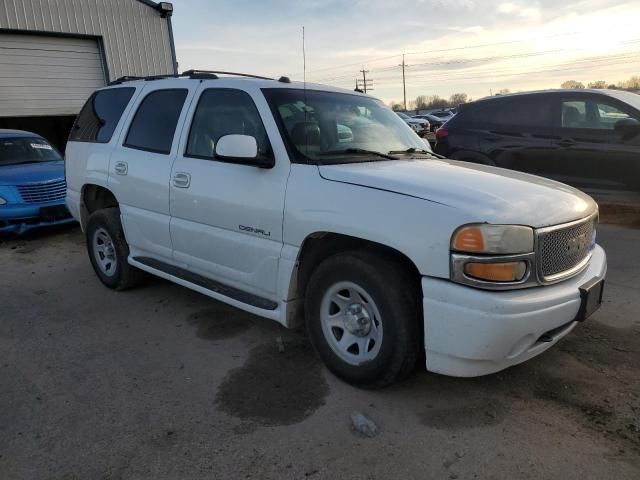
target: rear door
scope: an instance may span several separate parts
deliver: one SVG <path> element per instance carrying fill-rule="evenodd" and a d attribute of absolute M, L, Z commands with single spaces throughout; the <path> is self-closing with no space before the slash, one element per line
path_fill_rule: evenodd
<path fill-rule="evenodd" d="M 546 95 L 520 95 L 496 100 L 489 102 L 484 106 L 478 106 L 472 113 L 473 123 L 477 128 L 476 133 L 480 150 L 493 160 L 496 165 L 501 167 L 545 176 L 550 170 L 548 155 L 551 147 L 551 137 L 553 133 L 552 120 L 552 102 Z"/>
<path fill-rule="evenodd" d="M 172 163 L 176 154 L 179 135 L 175 133 L 184 120 L 186 109 L 195 89 L 194 83 L 176 80 L 164 80 L 160 82 L 148 82 L 137 99 L 137 103 L 130 112 L 128 120 L 120 134 L 117 147 L 111 155 L 109 173 L 109 185 L 119 202 L 126 236 L 133 256 L 147 256 L 162 259 L 171 259 L 172 249 L 169 227 L 170 220 L 169 203 L 169 183 Z"/>
<path fill-rule="evenodd" d="M 632 118 L 640 121 L 640 114 L 622 102 L 603 94 L 569 92 L 558 97 L 555 112 L 559 126 L 556 136 L 553 141 L 554 178 L 581 188 L 625 190 L 637 190 L 640 184 L 638 177 L 640 173 L 640 136 L 627 137 L 614 129 L 616 121 Z"/>

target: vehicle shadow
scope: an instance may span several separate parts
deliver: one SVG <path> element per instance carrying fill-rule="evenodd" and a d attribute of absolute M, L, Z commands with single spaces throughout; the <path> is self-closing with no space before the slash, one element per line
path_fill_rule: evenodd
<path fill-rule="evenodd" d="M 65 224 L 46 226 L 31 230 L 19 235 L 12 233 L 0 233 L 0 246 L 23 242 L 30 242 L 40 240 L 45 238 L 63 234 L 67 234 L 73 232 L 80 232 L 80 228 L 79 224 L 74 222 Z"/>

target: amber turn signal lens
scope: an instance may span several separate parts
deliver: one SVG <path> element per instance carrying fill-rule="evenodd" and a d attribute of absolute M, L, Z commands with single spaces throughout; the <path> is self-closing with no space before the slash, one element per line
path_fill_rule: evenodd
<path fill-rule="evenodd" d="M 520 262 L 488 263 L 467 263 L 464 268 L 465 274 L 471 277 L 482 280 L 496 282 L 510 282 L 522 280 L 526 272 L 526 262 L 518 261 Z"/>
<path fill-rule="evenodd" d="M 485 248 L 482 232 L 479 227 L 472 226 L 464 227 L 457 231 L 453 240 L 452 245 L 453 249 L 459 251 L 477 253 L 483 252 Z"/>

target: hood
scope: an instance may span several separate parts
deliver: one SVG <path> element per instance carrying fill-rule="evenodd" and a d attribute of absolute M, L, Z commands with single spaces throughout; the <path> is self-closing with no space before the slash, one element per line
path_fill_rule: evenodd
<path fill-rule="evenodd" d="M 480 222 L 529 225 L 535 228 L 563 223 L 585 217 L 598 207 L 591 197 L 572 187 L 547 179 L 506 169 L 450 160 L 398 160 L 337 165 L 319 166 L 320 175 L 327 180 L 348 183 L 398 193 L 442 204 L 459 209 L 475 217 Z"/>
<path fill-rule="evenodd" d="M 31 183 L 36 183 L 62 179 L 64 178 L 64 161 L 61 160 L 57 161 L 53 161 L 33 163 L 28 163 L 12 165 L 0 165 L 0 185 L 9 185 L 14 186 Z"/>
<path fill-rule="evenodd" d="M 420 124 L 424 124 L 428 123 L 428 121 L 423 119 L 411 118 L 405 120 L 409 123 Z"/>

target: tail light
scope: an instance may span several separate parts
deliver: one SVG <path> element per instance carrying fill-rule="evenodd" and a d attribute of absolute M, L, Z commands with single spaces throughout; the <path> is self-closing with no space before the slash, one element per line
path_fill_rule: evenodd
<path fill-rule="evenodd" d="M 448 130 L 446 128 L 442 127 L 440 128 L 438 128 L 435 133 L 436 140 L 442 140 L 446 138 L 449 134 Z"/>

